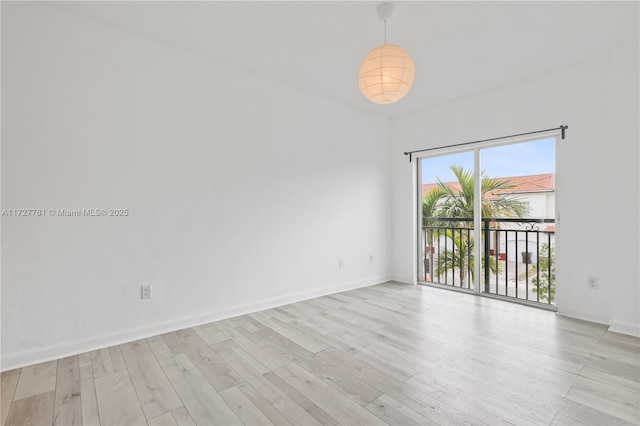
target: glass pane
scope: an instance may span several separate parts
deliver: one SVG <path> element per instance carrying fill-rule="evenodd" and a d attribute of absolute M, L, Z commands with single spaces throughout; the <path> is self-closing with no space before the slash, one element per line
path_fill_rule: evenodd
<path fill-rule="evenodd" d="M 482 207 L 483 245 L 482 268 L 483 292 L 525 300 L 550 304 L 555 303 L 555 139 L 545 139 L 481 150 L 482 178 Z"/>
<path fill-rule="evenodd" d="M 420 234 L 420 245 L 419 280 L 467 289 L 473 289 L 475 277 L 473 272 L 474 256 L 473 222 L 474 218 L 473 203 L 474 186 L 473 151 L 459 154 L 425 158 L 421 160 L 422 228 Z"/>

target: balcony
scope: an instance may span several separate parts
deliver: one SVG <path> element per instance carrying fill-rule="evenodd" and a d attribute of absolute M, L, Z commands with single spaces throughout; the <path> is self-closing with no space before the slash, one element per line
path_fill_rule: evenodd
<path fill-rule="evenodd" d="M 482 293 L 503 297 L 526 303 L 555 306 L 555 219 L 528 219 L 482 218 L 482 250 L 480 288 Z M 474 291 L 478 282 L 475 276 L 474 234 L 473 219 L 467 218 L 436 218 L 432 217 L 423 219 L 421 250 L 420 281 Z"/>

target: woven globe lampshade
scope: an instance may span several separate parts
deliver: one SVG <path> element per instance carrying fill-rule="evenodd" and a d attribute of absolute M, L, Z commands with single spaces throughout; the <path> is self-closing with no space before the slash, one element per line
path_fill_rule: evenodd
<path fill-rule="evenodd" d="M 360 67 L 359 74 L 359 87 L 364 96 L 375 103 L 382 104 L 394 103 L 402 98 L 409 92 L 415 76 L 415 68 L 413 60 L 406 50 L 399 46 L 390 44 L 386 44 L 375 48 L 367 54 Z"/>

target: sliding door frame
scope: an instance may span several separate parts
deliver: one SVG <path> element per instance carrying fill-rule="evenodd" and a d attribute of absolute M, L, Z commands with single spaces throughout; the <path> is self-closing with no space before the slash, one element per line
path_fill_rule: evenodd
<path fill-rule="evenodd" d="M 474 158 L 474 229 L 473 234 L 475 242 L 482 242 L 482 220 L 480 208 L 481 202 L 481 150 L 483 149 L 553 138 L 556 158 L 554 170 L 557 181 L 557 158 L 558 144 L 562 135 L 560 129 L 554 129 L 547 132 L 539 133 L 531 136 L 507 138 L 496 141 L 480 142 L 460 147 L 448 147 L 440 149 L 435 149 L 421 155 L 415 154 L 415 160 L 413 169 L 414 191 L 414 233 L 413 255 L 414 263 L 414 284 L 419 284 L 441 288 L 445 286 L 420 280 L 420 271 L 422 235 L 422 159 L 454 154 L 473 152 Z M 474 262 L 474 274 L 479 281 L 481 277 L 482 261 Z M 483 249 L 480 243 L 474 245 L 474 253 L 475 259 L 481 259 Z M 482 286 L 478 281 L 474 286 L 473 293 L 484 296 Z M 555 207 L 556 225 L 559 224 L 559 212 L 557 202 Z M 447 289 L 469 293 L 469 290 L 447 286 Z"/>

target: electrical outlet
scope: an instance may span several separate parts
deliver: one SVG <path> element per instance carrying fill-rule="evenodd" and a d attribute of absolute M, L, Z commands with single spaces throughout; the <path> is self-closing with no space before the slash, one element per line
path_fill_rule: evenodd
<path fill-rule="evenodd" d="M 339 259 L 339 267 L 340 269 L 344 268 L 344 263 L 342 259 Z"/>
<path fill-rule="evenodd" d="M 369 263 L 373 263 L 373 255 L 369 255 Z"/>
<path fill-rule="evenodd" d="M 587 279 L 587 285 L 589 289 L 598 289 L 598 285 L 599 285 L 597 277 L 589 276 Z"/>
<path fill-rule="evenodd" d="M 141 288 L 141 299 L 150 299 L 152 296 L 152 286 L 150 285 L 142 285 Z"/>

